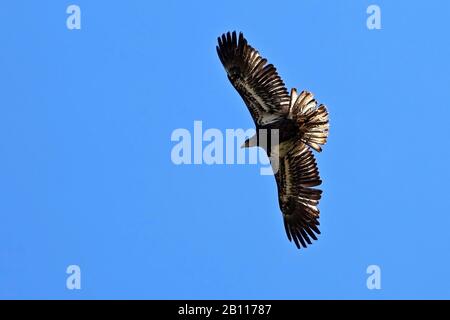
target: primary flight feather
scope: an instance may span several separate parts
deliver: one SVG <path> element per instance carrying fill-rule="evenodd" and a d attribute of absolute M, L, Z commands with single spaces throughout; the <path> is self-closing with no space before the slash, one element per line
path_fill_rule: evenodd
<path fill-rule="evenodd" d="M 242 33 L 237 36 L 235 32 L 228 32 L 218 38 L 217 54 L 226 71 L 228 78 L 241 97 L 248 108 L 255 123 L 257 133 L 252 137 L 246 140 L 243 147 L 251 147 L 258 146 L 264 148 L 268 154 L 274 171 L 278 190 L 279 205 L 283 215 L 284 225 L 288 239 L 296 244 L 297 248 L 306 247 L 320 234 L 319 227 L 319 216 L 320 212 L 317 206 L 323 192 L 315 187 L 322 183 L 312 149 L 322 152 L 321 145 L 325 144 L 327 140 L 329 127 L 328 112 L 324 105 L 318 105 L 311 92 L 303 91 L 299 95 L 294 87 L 289 94 L 275 67 L 267 62 L 258 52 L 248 44 Z M 270 137 L 273 131 L 278 135 L 278 142 L 266 141 L 261 137 L 263 132 Z"/>

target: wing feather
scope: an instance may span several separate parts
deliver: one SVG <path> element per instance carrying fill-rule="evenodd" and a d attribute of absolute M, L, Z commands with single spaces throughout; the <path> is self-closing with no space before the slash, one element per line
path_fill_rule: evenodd
<path fill-rule="evenodd" d="M 298 95 L 295 88 L 291 90 L 290 113 L 289 117 L 294 119 L 298 124 L 302 133 L 302 141 L 320 153 L 322 149 L 321 145 L 324 145 L 327 141 L 329 130 L 329 119 L 326 107 L 327 106 L 321 105 L 317 107 L 317 103 L 312 93 L 305 91 Z"/>
<path fill-rule="evenodd" d="M 317 240 L 317 234 L 320 234 L 318 221 L 320 212 L 317 206 L 321 197 L 322 191 L 313 187 L 320 185 L 321 181 L 315 159 L 311 150 L 304 143 L 300 143 L 284 157 L 280 159 L 279 169 L 275 175 L 277 182 L 280 208 L 283 214 L 284 225 L 288 239 L 294 242 L 298 248 L 305 247 L 313 242 L 310 239 Z"/>
<path fill-rule="evenodd" d="M 263 125 L 274 122 L 286 117 L 289 113 L 290 97 L 284 83 L 278 74 L 275 67 L 271 64 L 267 64 L 267 60 L 259 55 L 258 51 L 251 47 L 241 32 L 238 39 L 235 32 L 229 32 L 218 38 L 217 53 L 227 73 L 229 80 L 240 95 L 247 106 L 251 114 L 254 121 L 257 125 Z"/>

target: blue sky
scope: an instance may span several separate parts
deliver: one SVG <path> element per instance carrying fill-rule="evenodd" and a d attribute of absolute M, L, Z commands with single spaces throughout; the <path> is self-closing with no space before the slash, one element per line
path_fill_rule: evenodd
<path fill-rule="evenodd" d="M 450 44 L 448 40 L 449 1 L 329 1 L 229 1 L 225 3 L 168 1 L 9 1 L 0 3 L 0 196 L 0 298 L 88 299 L 111 298 L 208 299 L 231 298 L 266 299 L 353 298 L 364 299 L 399 298 L 450 298 L 450 232 L 450 207 L 448 199 L 450 118 Z M 325 192 L 320 204 L 322 236 L 306 250 L 299 251 L 286 239 L 278 206 L 275 180 L 270 176 L 261 176 L 257 165 L 174 165 L 169 157 L 174 144 L 169 137 L 177 127 L 192 130 L 195 119 L 203 121 L 203 128 L 250 128 L 253 124 L 247 109 L 228 81 L 215 52 L 216 37 L 227 30 L 243 30 L 250 43 L 276 66 L 288 87 L 311 90 L 319 101 L 327 105 L 332 119 L 329 142 L 317 157 Z M 71 3 L 81 6 L 81 30 L 66 29 L 66 9 Z M 66 267 L 73 264 L 81 266 L 81 290 L 66 289 Z M 381 267 L 381 290 L 366 289 L 366 267 L 375 264 Z M 374 3 L 380 6 L 382 30 L 368 30 L 366 8 Z"/>

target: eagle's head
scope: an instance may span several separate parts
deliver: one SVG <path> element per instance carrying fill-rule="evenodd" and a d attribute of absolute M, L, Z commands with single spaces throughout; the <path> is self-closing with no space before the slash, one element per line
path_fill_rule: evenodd
<path fill-rule="evenodd" d="M 241 148 L 248 148 L 258 146 L 258 143 L 257 134 L 256 134 L 251 137 L 252 138 L 247 138 L 241 146 Z"/>

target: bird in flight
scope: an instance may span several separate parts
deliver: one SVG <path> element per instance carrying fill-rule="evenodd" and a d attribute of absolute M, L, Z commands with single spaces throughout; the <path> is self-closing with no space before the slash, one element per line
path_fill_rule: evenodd
<path fill-rule="evenodd" d="M 262 147 L 267 153 L 271 162 L 277 184 L 279 204 L 283 217 L 285 229 L 288 239 L 294 242 L 298 249 L 305 248 L 314 241 L 319 233 L 319 213 L 318 205 L 322 193 L 320 189 L 314 188 L 322 183 L 312 149 L 318 152 L 322 152 L 322 147 L 327 141 L 329 126 L 328 112 L 324 105 L 318 105 L 312 93 L 303 90 L 299 95 L 294 87 L 289 94 L 281 78 L 272 64 L 268 64 L 266 59 L 260 56 L 259 52 L 248 44 L 242 33 L 237 37 L 236 32 L 229 32 L 218 37 L 217 53 L 226 71 L 228 78 L 241 97 L 248 108 L 256 126 L 256 134 L 245 140 L 243 147 Z M 277 142 L 268 141 L 267 136 L 272 137 L 273 133 L 277 134 Z"/>

